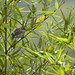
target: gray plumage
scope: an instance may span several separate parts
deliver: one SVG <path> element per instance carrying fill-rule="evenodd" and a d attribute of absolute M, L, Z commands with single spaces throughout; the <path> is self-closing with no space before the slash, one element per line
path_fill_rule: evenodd
<path fill-rule="evenodd" d="M 22 38 L 24 35 L 26 29 L 24 29 L 26 28 L 22 26 L 22 27 L 16 29 L 12 34 L 12 40 L 15 38 Z"/>

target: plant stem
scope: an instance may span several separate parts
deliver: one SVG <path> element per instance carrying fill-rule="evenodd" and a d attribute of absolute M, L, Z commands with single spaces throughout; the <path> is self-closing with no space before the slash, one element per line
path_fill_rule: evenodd
<path fill-rule="evenodd" d="M 5 44 L 5 75 L 7 74 L 7 28 L 3 28 L 5 29 L 5 42 L 4 40 Z M 5 0 L 5 9 L 4 7 L 5 13 L 5 24 L 7 24 L 7 0 Z"/>

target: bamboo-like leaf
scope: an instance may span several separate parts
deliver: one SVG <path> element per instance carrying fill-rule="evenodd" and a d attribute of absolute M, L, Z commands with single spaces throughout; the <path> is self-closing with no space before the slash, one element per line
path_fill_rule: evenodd
<path fill-rule="evenodd" d="M 74 44 L 74 50 L 75 48 L 75 35 L 73 40 Z"/>
<path fill-rule="evenodd" d="M 56 8 L 52 6 L 48 7 L 53 10 L 56 10 Z"/>
<path fill-rule="evenodd" d="M 58 52 L 58 60 L 60 57 L 62 52 L 61 48 Z"/>
<path fill-rule="evenodd" d="M 6 0 L 1 0 L 1 4 L 4 5 L 5 1 Z"/>
<path fill-rule="evenodd" d="M 53 55 L 49 55 L 51 54 L 46 52 L 46 55 L 47 59 L 51 62 L 50 63 L 54 64 L 55 61 L 53 60 L 51 56 Z"/>
<path fill-rule="evenodd" d="M 19 9 L 16 5 L 14 5 L 17 11 L 22 18 L 22 14 Z"/>
<path fill-rule="evenodd" d="M 61 41 L 68 42 L 68 40 L 69 39 L 65 38 L 58 37 L 52 34 L 50 34 L 50 38 L 51 37 L 56 40 Z"/>
<path fill-rule="evenodd" d="M 50 2 L 52 2 L 52 0 L 47 0 Z"/>
<path fill-rule="evenodd" d="M 69 63 L 67 63 L 65 69 L 66 73 L 68 71 L 70 66 Z"/>
<path fill-rule="evenodd" d="M 40 57 L 44 58 L 42 55 L 37 52 L 35 52 L 29 48 L 27 47 L 25 48 L 29 50 L 28 53 L 29 51 L 32 55 L 36 56 L 36 55 Z"/>
<path fill-rule="evenodd" d="M 38 4 L 39 3 L 43 0 L 38 0 Z"/>
<path fill-rule="evenodd" d="M 34 30 L 40 29 L 44 26 L 39 26 Z"/>
<path fill-rule="evenodd" d="M 4 24 L 3 22 L 2 27 L 9 29 L 13 29 L 7 24 Z"/>
<path fill-rule="evenodd" d="M 20 50 L 19 48 L 18 50 L 12 53 L 11 55 L 16 55 Z"/>
<path fill-rule="evenodd" d="M 68 55 L 66 55 L 66 59 L 68 59 L 72 61 L 75 61 L 75 58 L 73 58 Z"/>
<path fill-rule="evenodd" d="M 4 55 L 4 50 L 2 46 L 0 44 L 0 55 Z"/>
<path fill-rule="evenodd" d="M 60 67 L 59 71 L 59 75 L 64 75 L 64 72 L 62 68 Z"/>
<path fill-rule="evenodd" d="M 48 41 L 49 41 L 49 37 L 48 36 L 45 32 L 41 32 L 41 34 L 45 36 Z"/>
<path fill-rule="evenodd" d="M 36 11 L 35 5 L 33 3 L 32 5 L 32 12 L 35 13 Z"/>
<path fill-rule="evenodd" d="M 48 14 L 49 13 L 56 13 L 53 11 L 40 11 L 40 12 Z"/>
<path fill-rule="evenodd" d="M 55 73 L 59 74 L 59 72 L 51 67 L 49 65 L 50 70 L 54 71 Z"/>
<path fill-rule="evenodd" d="M 22 64 L 22 65 L 26 65 L 29 61 L 30 63 L 30 59 L 25 60 Z"/>
<path fill-rule="evenodd" d="M 44 51 L 46 51 L 44 43 L 44 39 L 42 37 L 42 46 Z"/>
<path fill-rule="evenodd" d="M 57 75 L 57 74 L 50 72 L 43 70 L 46 74 L 46 75 L 50 74 L 51 75 Z"/>
<path fill-rule="evenodd" d="M 60 9 L 62 16 L 64 21 L 66 21 L 63 11 Z"/>
<path fill-rule="evenodd" d="M 66 44 L 67 47 L 75 51 L 75 48 L 71 47 L 70 45 Z"/>
<path fill-rule="evenodd" d="M 57 0 L 55 0 L 55 7 L 58 11 L 59 6 Z"/>

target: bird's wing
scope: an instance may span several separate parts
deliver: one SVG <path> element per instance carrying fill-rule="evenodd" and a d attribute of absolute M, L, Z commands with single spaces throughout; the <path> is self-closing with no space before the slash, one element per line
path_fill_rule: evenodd
<path fill-rule="evenodd" d="M 15 35 L 18 35 L 22 33 L 22 32 L 21 28 L 19 28 L 14 31 Z"/>

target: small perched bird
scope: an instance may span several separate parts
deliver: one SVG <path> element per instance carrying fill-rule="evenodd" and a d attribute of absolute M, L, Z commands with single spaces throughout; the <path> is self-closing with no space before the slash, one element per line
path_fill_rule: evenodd
<path fill-rule="evenodd" d="M 26 30 L 24 26 L 21 27 L 16 29 L 12 34 L 12 40 L 15 38 L 22 38 L 23 37 Z"/>

